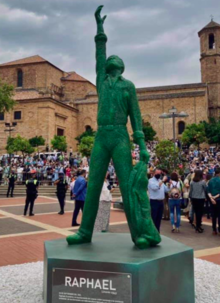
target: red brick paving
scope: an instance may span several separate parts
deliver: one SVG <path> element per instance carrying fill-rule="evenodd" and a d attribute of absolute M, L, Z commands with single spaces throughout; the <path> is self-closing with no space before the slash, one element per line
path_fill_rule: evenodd
<path fill-rule="evenodd" d="M 0 206 L 6 206 L 15 205 L 24 204 L 25 202 L 25 197 L 20 197 L 18 198 L 10 198 L 0 199 Z M 39 204 L 46 203 L 53 203 L 58 201 L 55 199 L 40 197 L 38 197 L 35 202 L 35 203 Z"/>
<path fill-rule="evenodd" d="M 72 212 L 68 212 L 61 216 L 57 214 L 53 214 L 37 215 L 33 217 L 30 217 L 29 219 L 43 223 L 44 223 L 60 228 L 66 228 L 71 227 L 72 219 Z M 111 211 L 110 222 L 111 223 L 126 221 L 126 218 L 124 212 L 119 210 L 120 211 Z M 80 213 L 77 220 L 78 223 L 82 223 L 81 222 L 82 215 L 80 211 Z"/>
<path fill-rule="evenodd" d="M 212 255 L 202 257 L 198 258 L 204 260 L 220 265 L 220 254 L 216 254 Z"/>
<path fill-rule="evenodd" d="M 65 213 L 65 215 L 52 214 L 38 215 L 37 215 L 33 217 L 29 217 L 29 219 L 43 223 L 44 223 L 60 228 L 66 228 L 71 227 L 72 216 L 72 212 Z M 80 213 L 78 223 L 82 222 L 81 221 L 81 215 Z"/>
<path fill-rule="evenodd" d="M 1 246 L 0 253 L 1 256 L 0 261 L 0 266 L 12 265 L 25 263 L 32 262 L 42 261 L 44 257 L 44 241 L 57 239 L 60 238 L 64 238 L 64 236 L 58 233 L 48 232 L 48 233 L 28 235 L 24 236 L 12 237 L 4 238 L 0 239 L 0 248 Z"/>

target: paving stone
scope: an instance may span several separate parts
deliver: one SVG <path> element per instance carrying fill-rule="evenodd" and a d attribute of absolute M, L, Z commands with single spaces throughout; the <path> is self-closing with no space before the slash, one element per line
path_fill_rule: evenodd
<path fill-rule="evenodd" d="M 34 207 L 34 213 L 36 214 L 45 213 L 56 212 L 60 211 L 60 207 L 58 201 L 57 203 L 41 204 L 35 204 Z M 0 207 L 0 211 L 1 210 L 17 215 L 23 215 L 24 210 L 24 206 L 12 206 L 8 207 Z M 66 203 L 65 209 L 66 211 L 70 211 L 74 209 L 74 204 L 70 203 Z"/>
<path fill-rule="evenodd" d="M 0 236 L 3 235 L 15 234 L 28 232 L 41 231 L 45 229 L 26 223 L 22 222 L 18 220 L 11 218 L 5 218 L 0 220 Z"/>
<path fill-rule="evenodd" d="M 42 261 L 44 258 L 44 242 L 48 240 L 52 240 L 61 238 L 65 237 L 59 233 L 49 232 L 47 233 L 36 234 L 30 235 L 25 235 L 13 237 L 4 238 L 0 239 L 0 249 L 1 247 L 0 254 L 1 255 L 0 262 L 0 266 L 19 264 L 33 262 Z"/>
<path fill-rule="evenodd" d="M 21 204 L 20 205 L 25 203 L 25 197 L 17 197 L 13 198 L 6 198 L 0 199 L 0 206 L 4 206 L 15 205 Z M 56 199 L 46 198 L 42 197 L 38 197 L 35 202 L 35 204 L 42 203 L 53 203 L 57 201 Z"/>

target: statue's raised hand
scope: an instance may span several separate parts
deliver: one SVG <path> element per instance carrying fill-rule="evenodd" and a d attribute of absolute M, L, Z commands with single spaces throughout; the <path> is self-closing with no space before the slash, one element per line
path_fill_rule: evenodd
<path fill-rule="evenodd" d="M 101 14 L 101 11 L 103 7 L 103 5 L 102 5 L 98 7 L 95 13 L 95 16 L 97 24 L 102 24 L 103 25 L 105 20 L 107 16 L 105 15 L 102 19 L 100 12 Z"/>

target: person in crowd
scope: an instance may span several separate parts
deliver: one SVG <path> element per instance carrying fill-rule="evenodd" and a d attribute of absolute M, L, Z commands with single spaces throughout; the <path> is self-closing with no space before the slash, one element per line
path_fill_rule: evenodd
<path fill-rule="evenodd" d="M 110 215 L 110 211 L 111 207 L 112 197 L 111 193 L 114 191 L 114 187 L 111 186 L 108 180 L 108 174 L 110 173 L 107 173 L 104 181 L 100 197 L 99 207 L 98 212 L 95 223 L 94 230 L 96 232 L 106 232 L 108 231 Z"/>
<path fill-rule="evenodd" d="M 59 178 L 53 183 L 57 186 L 57 190 L 56 192 L 57 196 L 60 206 L 60 212 L 57 214 L 62 215 L 64 214 L 65 201 L 66 193 L 66 192 L 68 188 L 68 184 L 65 178 L 64 179 L 64 174 L 60 172 L 59 174 Z"/>
<path fill-rule="evenodd" d="M 197 169 L 196 171 L 195 169 L 195 175 L 191 183 L 190 184 L 190 189 L 189 196 L 192 202 L 194 213 L 195 211 L 196 221 L 196 232 L 202 233 L 204 231 L 201 225 L 202 224 L 202 220 L 204 205 L 206 197 L 206 183 L 203 179 L 203 173 L 201 170 Z"/>
<path fill-rule="evenodd" d="M 206 180 L 205 178 L 207 189 L 206 194 L 206 198 L 205 203 L 206 211 L 207 219 L 210 219 L 211 217 L 211 200 L 208 194 L 208 185 L 213 176 L 209 174 L 206 175 Z"/>
<path fill-rule="evenodd" d="M 70 184 L 71 178 L 71 170 L 70 165 L 67 165 L 67 167 L 65 169 L 66 180 L 68 184 Z"/>
<path fill-rule="evenodd" d="M 155 225 L 159 232 L 160 232 L 160 227 L 163 214 L 165 193 L 169 191 L 169 189 L 164 183 L 166 182 L 167 178 L 165 175 L 162 180 L 162 174 L 161 170 L 157 169 L 156 168 L 154 175 L 149 181 L 148 188 L 150 201 L 151 207 L 151 213 L 153 221 Z"/>
<path fill-rule="evenodd" d="M 15 173 L 14 170 L 11 170 L 11 172 L 8 176 L 8 184 L 7 197 L 9 197 L 10 193 L 12 198 L 13 196 L 13 194 L 15 185 L 17 178 Z"/>
<path fill-rule="evenodd" d="M 177 232 L 181 231 L 179 230 L 181 221 L 181 200 L 183 197 L 183 186 L 181 180 L 179 180 L 178 174 L 175 172 L 173 172 L 170 177 L 170 186 L 169 199 L 170 217 L 172 228 L 172 232 Z M 175 218 L 175 213 L 176 215 L 176 221 Z"/>
<path fill-rule="evenodd" d="M 208 189 L 207 189 L 209 197 L 211 201 L 212 222 L 213 234 L 214 235 L 220 234 L 220 168 L 218 167 L 216 168 L 215 169 L 215 176 L 209 181 L 208 185 Z M 218 229 L 217 226 L 217 219 L 218 221 Z"/>
<path fill-rule="evenodd" d="M 86 176 L 86 170 L 81 170 L 79 173 L 79 175 L 75 182 L 74 187 L 72 192 L 72 196 L 75 200 L 75 208 L 73 214 L 72 222 L 72 226 L 78 226 L 81 225 L 77 223 L 77 218 L 80 210 L 80 208 L 83 213 L 83 210 L 86 196 L 87 188 L 87 182 L 85 178 Z"/>
<path fill-rule="evenodd" d="M 30 204 L 29 212 L 29 216 L 34 216 L 33 210 L 34 208 L 34 203 L 37 197 L 38 193 L 38 189 L 39 183 L 36 177 L 36 175 L 37 174 L 33 173 L 31 174 L 31 178 L 25 182 L 26 186 L 26 199 L 24 211 L 24 216 L 26 216 L 28 209 L 28 208 Z"/>

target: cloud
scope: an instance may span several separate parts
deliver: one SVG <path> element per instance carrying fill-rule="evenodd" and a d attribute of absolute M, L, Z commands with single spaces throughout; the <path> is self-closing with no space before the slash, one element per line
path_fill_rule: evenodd
<path fill-rule="evenodd" d="M 184 0 L 135 0 L 103 0 L 103 15 L 107 14 L 105 25 L 105 30 L 108 37 L 107 51 L 108 55 L 117 54 L 124 60 L 126 67 L 124 76 L 134 82 L 137 87 L 196 82 L 200 82 L 199 44 L 198 31 L 210 21 L 210 15 L 220 10 L 220 2 L 216 0 L 196 0 L 192 1 Z M 38 54 L 62 69 L 68 71 L 74 70 L 91 81 L 95 83 L 95 49 L 94 38 L 96 31 L 94 12 L 98 5 L 100 5 L 100 0 L 38 0 L 33 1 L 27 0 L 0 0 L 0 63 Z M 215 15 L 215 21 L 220 23 L 220 13 Z"/>

